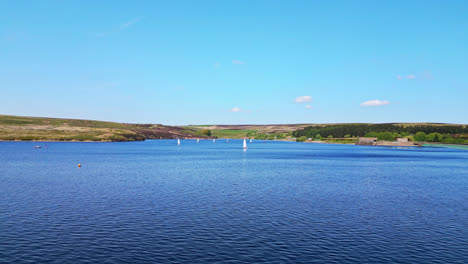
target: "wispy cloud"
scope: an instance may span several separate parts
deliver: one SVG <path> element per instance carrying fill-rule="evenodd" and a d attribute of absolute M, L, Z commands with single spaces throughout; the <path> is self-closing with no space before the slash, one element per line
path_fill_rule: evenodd
<path fill-rule="evenodd" d="M 240 65 L 245 63 L 245 62 L 238 60 L 234 60 L 233 59 L 232 64 L 235 64 Z"/>
<path fill-rule="evenodd" d="M 143 17 L 137 17 L 125 23 L 121 24 L 119 28 L 115 28 L 112 30 L 107 31 L 109 32 L 100 32 L 93 34 L 96 36 L 94 37 L 101 38 L 106 37 L 115 33 L 122 30 L 129 28 L 143 19 Z"/>
<path fill-rule="evenodd" d="M 310 102 L 312 101 L 312 97 L 310 96 L 300 96 L 295 99 L 295 103 L 303 103 Z"/>
<path fill-rule="evenodd" d="M 390 102 L 386 100 L 380 100 L 377 99 L 373 100 L 369 100 L 364 102 L 359 105 L 363 106 L 378 106 L 390 104 Z"/>
<path fill-rule="evenodd" d="M 306 105 L 305 108 L 308 109 L 312 109 L 312 106 L 310 105 Z"/>
<path fill-rule="evenodd" d="M 409 74 L 405 76 L 399 75 L 398 75 L 395 77 L 399 80 L 408 79 L 416 79 L 416 75 L 414 74 Z"/>
<path fill-rule="evenodd" d="M 242 109 L 238 107 L 235 107 L 229 110 L 231 112 L 239 112 L 244 111 Z"/>
<path fill-rule="evenodd" d="M 399 80 L 407 79 L 411 80 L 415 79 L 422 80 L 430 80 L 434 77 L 433 76 L 431 71 L 424 71 L 414 74 L 402 75 L 398 75 L 395 77 Z"/>
<path fill-rule="evenodd" d="M 140 21 L 142 20 L 142 17 L 137 17 L 121 25 L 120 28 L 122 30 L 126 28 L 128 28 Z"/>
<path fill-rule="evenodd" d="M 233 107 L 233 108 L 228 110 L 228 111 L 233 112 L 240 112 L 249 113 L 252 111 L 248 110 L 242 109 L 238 107 Z"/>

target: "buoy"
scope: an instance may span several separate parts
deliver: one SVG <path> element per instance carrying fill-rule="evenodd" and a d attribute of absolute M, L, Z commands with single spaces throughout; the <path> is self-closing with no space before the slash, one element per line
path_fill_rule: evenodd
<path fill-rule="evenodd" d="M 81 164 L 78 164 L 78 167 L 81 167 Z"/>

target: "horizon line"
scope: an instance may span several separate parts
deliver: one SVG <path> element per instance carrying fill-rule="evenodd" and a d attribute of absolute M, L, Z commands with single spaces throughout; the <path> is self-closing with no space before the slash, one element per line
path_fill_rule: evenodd
<path fill-rule="evenodd" d="M 19 117 L 36 118 L 59 119 L 79 120 L 92 121 L 104 122 L 125 124 L 144 125 L 160 125 L 177 127 L 188 126 L 241 126 L 283 126 L 281 125 L 288 126 L 315 125 L 328 125 L 351 124 L 430 124 L 453 125 L 468 125 L 468 124 L 458 123 L 434 122 L 375 122 L 377 123 L 369 122 L 353 122 L 319 123 L 280 123 L 272 124 L 274 123 L 264 124 L 198 124 L 176 125 L 166 125 L 162 123 L 138 123 L 126 122 L 112 121 L 92 119 L 76 118 L 53 117 L 39 116 L 28 116 L 5 114 L 0 114 L 0 116 L 8 116 Z"/>

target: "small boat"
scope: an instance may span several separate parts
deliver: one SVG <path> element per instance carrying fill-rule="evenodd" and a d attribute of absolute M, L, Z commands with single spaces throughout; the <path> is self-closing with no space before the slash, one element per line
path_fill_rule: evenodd
<path fill-rule="evenodd" d="M 43 148 L 40 146 L 34 146 L 34 148 Z"/>
<path fill-rule="evenodd" d="M 199 143 L 199 138 L 197 138 L 197 143 Z"/>
<path fill-rule="evenodd" d="M 252 143 L 252 139 L 250 139 L 250 143 Z"/>
<path fill-rule="evenodd" d="M 177 145 L 180 145 L 180 141 L 178 137 L 177 141 Z"/>
<path fill-rule="evenodd" d="M 215 143 L 215 139 L 213 137 L 213 143 Z"/>
<path fill-rule="evenodd" d="M 246 139 L 244 137 L 243 145 L 243 149 L 246 150 L 248 148 L 246 143 Z"/>

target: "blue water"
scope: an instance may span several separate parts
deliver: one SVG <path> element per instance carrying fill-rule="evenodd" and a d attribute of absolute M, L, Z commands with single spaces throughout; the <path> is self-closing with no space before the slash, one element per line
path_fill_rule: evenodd
<path fill-rule="evenodd" d="M 242 142 L 238 140 L 212 142 L 183 140 L 178 147 L 173 139 L 127 143 L 79 143 L 49 142 L 47 149 L 33 149 L 37 142 L 0 142 L 0 262 L 5 263 L 251 263 L 468 263 L 468 151 L 443 148 L 398 148 L 254 141 L 246 152 L 242 151 Z"/>

